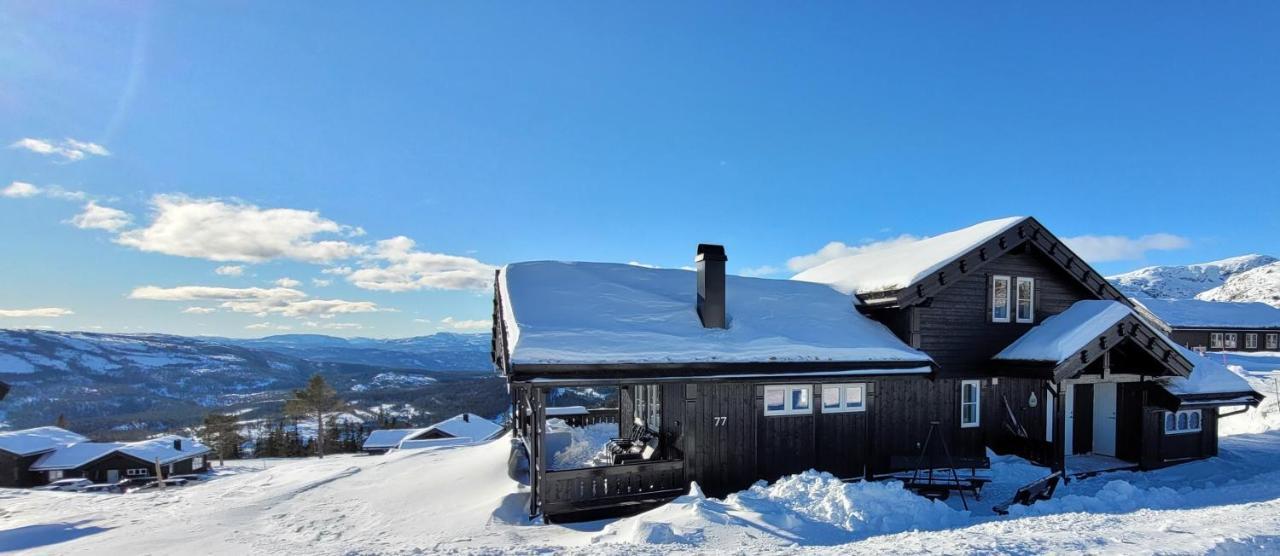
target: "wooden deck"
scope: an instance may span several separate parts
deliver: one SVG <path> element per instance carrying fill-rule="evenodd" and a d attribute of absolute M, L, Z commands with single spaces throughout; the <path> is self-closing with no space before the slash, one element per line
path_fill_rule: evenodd
<path fill-rule="evenodd" d="M 688 487 L 684 479 L 684 462 L 671 460 L 545 472 L 542 506 L 543 515 L 552 516 L 568 514 L 577 514 L 608 508 L 624 508 L 665 502 L 685 493 Z"/>

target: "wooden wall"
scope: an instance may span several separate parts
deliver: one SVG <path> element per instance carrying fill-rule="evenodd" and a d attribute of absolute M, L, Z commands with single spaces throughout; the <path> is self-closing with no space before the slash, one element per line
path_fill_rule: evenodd
<path fill-rule="evenodd" d="M 1266 345 L 1266 334 L 1280 334 L 1280 330 L 1238 330 L 1234 329 L 1230 330 L 1225 329 L 1217 330 L 1188 330 L 1176 329 L 1171 334 L 1171 338 L 1178 344 L 1191 348 L 1203 347 L 1207 349 L 1226 349 L 1230 351 L 1275 351 L 1275 349 L 1267 350 Z M 1216 332 L 1237 334 L 1237 346 L 1233 348 L 1210 348 L 1210 334 Z M 1246 347 L 1245 334 L 1253 333 L 1258 335 L 1257 347 L 1252 349 Z"/>
<path fill-rule="evenodd" d="M 45 483 L 44 474 L 39 472 L 33 472 L 29 470 L 30 466 L 43 455 L 41 454 L 23 457 L 0 450 L 0 487 L 24 487 L 37 486 Z"/>
<path fill-rule="evenodd" d="M 1202 429 L 1199 433 L 1165 435 L 1163 429 L 1164 410 L 1148 406 L 1143 408 L 1143 416 L 1141 461 L 1142 467 L 1148 469 L 1160 468 L 1190 460 L 1216 456 L 1218 452 L 1218 443 L 1217 410 L 1213 408 L 1201 409 Z"/>

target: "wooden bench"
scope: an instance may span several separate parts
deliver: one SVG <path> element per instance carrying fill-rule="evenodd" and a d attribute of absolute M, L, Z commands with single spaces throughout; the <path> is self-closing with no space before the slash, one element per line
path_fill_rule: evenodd
<path fill-rule="evenodd" d="M 1058 484 L 1062 478 L 1062 471 L 1056 471 L 1047 476 L 1020 488 L 1010 500 L 993 507 L 993 511 L 1000 515 L 1007 515 L 1010 506 L 1014 504 L 1029 505 L 1037 501 L 1050 499 L 1056 490 Z"/>

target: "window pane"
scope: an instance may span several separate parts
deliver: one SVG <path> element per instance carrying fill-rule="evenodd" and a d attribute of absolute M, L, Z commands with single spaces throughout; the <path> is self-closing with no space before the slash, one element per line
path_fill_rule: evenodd
<path fill-rule="evenodd" d="M 972 403 L 976 401 L 977 389 L 975 384 L 971 383 L 964 383 L 962 387 L 962 403 Z"/>
<path fill-rule="evenodd" d="M 1222 347 L 1222 333 L 1212 333 L 1210 339 L 1211 347 L 1218 348 Z"/>
<path fill-rule="evenodd" d="M 992 318 L 996 320 L 1007 320 L 1009 317 L 1009 277 L 997 277 L 993 279 L 992 302 Z"/>
<path fill-rule="evenodd" d="M 977 407 L 976 404 L 966 404 L 962 406 L 962 421 L 965 423 L 972 423 L 977 421 L 976 411 Z"/>
<path fill-rule="evenodd" d="M 1280 343 L 1280 335 L 1274 334 L 1267 334 L 1267 343 L 1266 347 L 1269 349 L 1276 349 Z"/>
<path fill-rule="evenodd" d="M 1165 428 L 1166 432 L 1171 432 L 1176 431 L 1176 415 L 1173 413 L 1167 413 L 1165 421 Z"/>
<path fill-rule="evenodd" d="M 771 388 L 766 390 L 765 396 L 766 408 L 767 411 L 783 411 L 785 408 L 785 393 L 783 389 L 779 388 Z"/>
<path fill-rule="evenodd" d="M 840 390 L 838 386 L 824 386 L 822 390 L 822 406 L 825 408 L 839 408 L 841 405 L 840 394 Z"/>
<path fill-rule="evenodd" d="M 1199 411 L 1194 411 L 1189 414 L 1189 425 L 1192 430 L 1200 429 L 1200 420 L 1201 416 Z"/>
<path fill-rule="evenodd" d="M 1017 319 L 1021 321 L 1029 321 L 1033 319 L 1033 301 L 1034 281 L 1030 279 L 1019 279 L 1017 285 Z"/>
<path fill-rule="evenodd" d="M 1187 421 L 1188 417 L 1186 413 L 1179 412 L 1177 418 L 1178 416 L 1177 430 L 1185 430 L 1188 425 Z"/>
<path fill-rule="evenodd" d="M 793 410 L 805 410 L 810 408 L 809 391 L 807 388 L 792 388 L 792 402 L 791 406 Z"/>
<path fill-rule="evenodd" d="M 851 386 L 845 388 L 845 401 L 846 407 L 853 408 L 859 408 L 863 406 L 863 386 Z"/>

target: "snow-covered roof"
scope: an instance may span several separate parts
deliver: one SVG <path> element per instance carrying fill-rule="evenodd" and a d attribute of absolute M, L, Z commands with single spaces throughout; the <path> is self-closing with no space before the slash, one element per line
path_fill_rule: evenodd
<path fill-rule="evenodd" d="M 1148 310 L 1151 314 L 1170 327 L 1179 328 L 1199 327 L 1204 328 L 1239 328 L 1243 329 L 1280 328 L 1280 309 L 1260 302 L 1241 302 L 1207 301 L 1192 299 L 1173 300 L 1134 298 L 1133 301 Z"/>
<path fill-rule="evenodd" d="M 123 444 L 115 443 L 81 442 L 77 444 L 61 447 L 42 456 L 31 466 L 31 470 L 38 471 L 73 469 L 99 459 L 118 450 Z"/>
<path fill-rule="evenodd" d="M 564 364 L 805 362 L 929 362 L 929 356 L 904 344 L 882 325 L 857 313 L 849 297 L 826 285 L 796 281 L 726 276 L 727 329 L 704 328 L 696 311 L 696 271 L 647 268 L 622 264 L 542 261 L 507 265 L 499 277 L 510 362 L 517 364 Z"/>
<path fill-rule="evenodd" d="M 405 438 L 419 434 L 428 430 L 424 428 L 406 428 L 404 429 L 386 429 L 376 430 L 372 432 L 362 445 L 362 449 L 366 450 L 375 449 L 389 449 L 397 447 Z"/>
<path fill-rule="evenodd" d="M 428 427 L 427 430 L 437 430 L 454 437 L 463 438 L 470 438 L 476 441 L 486 440 L 496 435 L 502 430 L 502 426 L 475 414 L 468 413 L 459 415 Z"/>
<path fill-rule="evenodd" d="M 1204 396 L 1249 393 L 1259 396 L 1246 379 L 1226 366 L 1185 347 L 1177 346 L 1178 350 L 1195 366 L 1189 377 L 1171 376 L 1154 379 L 1164 388 L 1175 396 Z"/>
<path fill-rule="evenodd" d="M 166 435 L 156 438 L 129 443 L 111 442 L 107 443 L 83 442 L 59 448 L 41 457 L 30 469 L 40 471 L 78 468 L 117 451 L 152 464 L 158 459 L 162 465 L 209 453 L 211 449 L 199 442 L 188 438 L 175 435 Z M 182 449 L 178 450 L 173 447 L 174 440 L 180 440 Z"/>
<path fill-rule="evenodd" d="M 1034 327 L 995 356 L 996 360 L 1043 361 L 1061 363 L 1122 320 L 1132 314 L 1132 310 L 1120 302 L 1109 300 L 1083 300 L 1075 303 L 1062 313 L 1046 318 L 1041 324 Z"/>
<path fill-rule="evenodd" d="M 120 452 L 148 462 L 152 462 L 159 458 L 161 465 L 208 453 L 212 450 L 205 445 L 192 439 L 175 435 L 167 435 L 156 438 L 125 444 L 120 448 Z M 181 449 L 175 449 L 174 445 L 175 441 L 180 442 Z"/>
<path fill-rule="evenodd" d="M 73 432 L 54 426 L 45 426 L 29 429 L 5 432 L 0 432 L 0 450 L 19 456 L 27 456 L 49 451 L 61 447 L 80 442 L 86 442 L 88 438 Z"/>
<path fill-rule="evenodd" d="M 584 415 L 588 415 L 590 412 L 585 406 L 559 406 L 557 407 L 547 407 L 544 413 L 548 416 L 561 416 Z"/>
<path fill-rule="evenodd" d="M 960 257 L 1024 221 L 1027 217 L 1018 216 L 983 222 L 962 229 L 908 242 L 894 242 L 883 247 L 873 248 L 851 255 L 835 259 L 794 275 L 793 280 L 828 284 L 847 294 L 863 294 L 899 290 L 925 278 Z"/>

